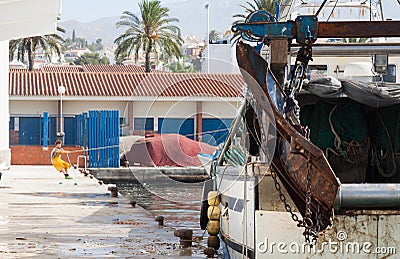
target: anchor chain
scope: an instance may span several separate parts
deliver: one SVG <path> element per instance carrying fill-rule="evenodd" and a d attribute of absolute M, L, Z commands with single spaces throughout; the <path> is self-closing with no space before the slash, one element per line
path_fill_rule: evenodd
<path fill-rule="evenodd" d="M 311 183 L 311 172 L 312 166 L 309 160 L 307 163 L 308 169 L 306 181 L 306 189 L 307 187 L 306 197 L 305 202 L 306 200 L 306 207 L 305 214 L 303 219 L 305 230 L 303 234 L 305 237 L 306 243 L 311 245 L 311 246 L 315 244 L 317 239 L 318 233 L 315 228 L 319 228 L 318 223 L 314 228 L 314 224 L 312 219 L 311 204 L 312 200 Z M 310 237 L 312 237 L 312 240 L 310 240 Z"/>
<path fill-rule="evenodd" d="M 312 60 L 312 46 L 310 41 L 307 41 L 305 45 L 304 43 L 300 48 L 297 54 L 295 64 L 293 69 L 291 72 L 291 78 L 289 86 L 290 94 L 290 95 L 294 96 L 294 92 L 297 91 L 301 91 L 306 74 L 309 61 Z"/>
<path fill-rule="evenodd" d="M 286 197 L 282 191 L 280 183 L 277 181 L 276 174 L 274 171 L 271 171 L 271 175 L 274 181 L 274 184 L 277 191 L 278 191 L 280 200 L 283 202 L 285 209 L 285 210 L 291 214 L 291 218 L 292 218 L 294 222 L 296 222 L 298 227 L 303 227 L 304 222 L 303 220 L 299 220 L 298 216 L 293 212 L 291 207 L 289 203 L 287 202 Z"/>
<path fill-rule="evenodd" d="M 320 232 L 320 207 L 318 204 L 316 215 L 316 223 L 315 225 L 312 218 L 311 205 L 312 201 L 311 180 L 311 169 L 312 167 L 310 162 L 308 162 L 308 168 L 306 184 L 307 191 L 306 192 L 306 208 L 305 215 L 301 221 L 293 211 L 290 205 L 287 201 L 285 194 L 282 192 L 282 188 L 280 184 L 277 179 L 275 171 L 271 171 L 271 175 L 273 179 L 275 188 L 278 191 L 280 200 L 283 202 L 285 210 L 290 213 L 293 221 L 297 223 L 297 227 L 304 227 L 304 231 L 303 234 L 305 238 L 306 243 L 310 245 L 311 247 L 315 245 L 317 241 L 318 236 Z"/>
<path fill-rule="evenodd" d="M 312 58 L 312 50 L 311 41 L 307 40 L 305 44 L 301 46 L 297 54 L 296 61 L 293 69 L 291 72 L 291 79 L 289 85 L 285 90 L 284 111 L 285 118 L 304 136 L 308 135 L 308 130 L 300 125 L 300 108 L 296 99 L 295 98 L 295 92 L 301 91 L 306 74 L 308 63 Z"/>

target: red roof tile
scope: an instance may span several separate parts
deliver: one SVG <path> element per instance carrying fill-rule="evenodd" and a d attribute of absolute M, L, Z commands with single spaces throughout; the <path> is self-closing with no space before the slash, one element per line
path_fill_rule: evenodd
<path fill-rule="evenodd" d="M 83 66 L 83 70 L 86 72 L 102 72 L 107 73 L 111 72 L 120 73 L 143 73 L 145 72 L 145 68 L 141 66 L 131 65 L 97 65 L 89 64 Z M 162 71 L 153 70 L 150 72 L 155 73 L 165 73 Z"/>
<path fill-rule="evenodd" d="M 41 69 L 42 72 L 82 72 L 84 71 L 81 65 L 43 65 Z"/>
<path fill-rule="evenodd" d="M 39 69 L 34 69 L 34 71 L 41 72 L 85 72 L 108 73 L 145 73 L 145 68 L 141 66 L 133 65 L 94 65 L 90 64 L 84 65 L 63 65 L 45 64 Z M 27 68 L 10 68 L 9 71 L 12 72 L 29 72 Z M 164 71 L 152 70 L 151 73 L 167 73 Z"/>
<path fill-rule="evenodd" d="M 244 83 L 241 74 L 211 74 L 189 73 L 119 73 L 63 72 L 16 72 L 10 71 L 9 90 L 10 96 L 58 96 L 57 87 L 61 85 L 66 87 L 66 96 L 87 97 L 126 97 L 130 96 L 151 97 L 161 96 L 166 97 L 183 97 L 190 96 L 213 97 L 236 97 L 241 96 Z"/>

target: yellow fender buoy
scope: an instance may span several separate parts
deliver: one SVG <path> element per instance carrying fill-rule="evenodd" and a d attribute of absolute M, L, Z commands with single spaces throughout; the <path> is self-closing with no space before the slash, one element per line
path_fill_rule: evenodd
<path fill-rule="evenodd" d="M 217 235 L 219 233 L 220 227 L 220 222 L 217 220 L 210 220 L 207 226 L 207 230 L 209 235 Z"/>
<path fill-rule="evenodd" d="M 220 196 L 218 192 L 216 191 L 210 191 L 208 194 L 208 204 L 211 206 L 218 206 L 220 203 Z"/>
<path fill-rule="evenodd" d="M 220 219 L 221 211 L 219 207 L 220 206 L 209 206 L 207 213 L 208 218 L 214 220 L 218 220 Z"/>

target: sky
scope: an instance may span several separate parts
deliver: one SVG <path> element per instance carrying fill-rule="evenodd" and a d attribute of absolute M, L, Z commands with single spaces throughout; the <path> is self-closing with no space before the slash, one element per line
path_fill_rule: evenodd
<path fill-rule="evenodd" d="M 92 21 L 98 18 L 114 16 L 119 16 L 124 10 L 138 11 L 138 4 L 139 0 L 63 0 L 62 7 L 62 21 L 71 20 L 76 20 L 84 22 Z M 400 19 L 400 6 L 397 0 L 382 0 L 384 5 L 384 15 L 396 20 Z M 202 0 L 162 0 L 161 3 L 173 4 L 177 2 L 192 1 L 200 1 L 205 2 Z M 209 0 L 210 6 L 223 0 Z M 243 0 L 243 4 L 245 5 L 248 0 Z"/>
<path fill-rule="evenodd" d="M 98 18 L 116 16 L 120 16 L 124 10 L 139 11 L 138 4 L 139 0 L 62 0 L 62 14 L 61 19 L 62 21 L 71 20 L 76 20 L 84 22 L 92 21 Z M 185 1 L 186 0 L 162 0 L 161 3 L 173 3 Z M 190 0 L 193 1 L 199 1 L 197 0 Z"/>

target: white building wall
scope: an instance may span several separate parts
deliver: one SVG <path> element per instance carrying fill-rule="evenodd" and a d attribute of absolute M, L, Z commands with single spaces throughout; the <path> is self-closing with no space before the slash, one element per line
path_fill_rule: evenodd
<path fill-rule="evenodd" d="M 202 107 L 203 114 L 203 118 L 234 118 L 238 109 L 241 104 L 240 102 L 203 102 Z"/>
<path fill-rule="evenodd" d="M 83 112 L 86 112 L 90 110 L 119 110 L 120 112 L 120 116 L 122 117 L 125 112 L 125 110 L 127 111 L 128 102 L 124 101 L 103 101 L 105 100 L 99 101 L 78 101 L 64 100 L 63 98 L 63 113 L 66 114 L 79 114 Z"/>
<path fill-rule="evenodd" d="M 194 116 L 196 112 L 196 102 L 189 102 L 184 100 L 177 102 L 168 101 L 152 102 L 147 102 L 135 101 L 133 105 L 133 111 L 134 117 L 165 117 L 182 118 L 186 118 Z"/>
<path fill-rule="evenodd" d="M 156 102 L 148 101 L 133 101 L 133 117 L 159 117 L 182 118 L 194 117 L 196 113 L 196 101 L 160 101 Z M 124 101 L 79 101 L 63 100 L 63 114 L 69 115 L 74 114 L 80 114 L 89 110 L 119 110 L 121 117 L 128 117 L 128 102 Z M 22 114 L 26 115 L 31 114 L 42 114 L 47 111 L 50 114 L 58 114 L 58 100 L 53 100 L 49 101 L 39 100 L 32 101 L 26 100 L 10 100 L 10 114 L 15 115 Z M 219 101 L 203 101 L 202 104 L 203 117 L 209 117 L 232 118 L 236 115 L 236 111 L 240 105 L 240 101 L 234 102 L 225 101 L 222 97 Z"/>
<path fill-rule="evenodd" d="M 58 113 L 57 109 L 58 103 L 57 101 L 28 101 L 16 100 L 12 100 L 8 103 L 10 103 L 10 114 L 13 115 L 17 115 L 22 114 L 20 115 L 35 114 L 39 114 L 43 115 L 44 112 L 48 112 L 50 114 L 56 114 Z"/>
<path fill-rule="evenodd" d="M 90 110 L 120 110 L 121 118 L 127 108 L 127 102 L 121 101 L 72 101 L 63 99 L 63 114 L 70 115 L 81 114 L 82 112 L 86 112 Z M 42 114 L 47 111 L 50 114 L 58 114 L 58 100 L 47 101 L 11 100 L 10 103 L 10 114 L 16 115 L 19 114 Z"/>
<path fill-rule="evenodd" d="M 234 73 L 232 74 L 240 73 L 237 63 L 236 56 L 236 47 L 229 44 L 209 44 L 204 51 L 203 55 L 202 64 L 202 72 L 207 74 L 207 61 L 208 51 L 210 51 L 209 57 L 210 57 L 209 65 L 210 69 L 209 73 Z"/>

